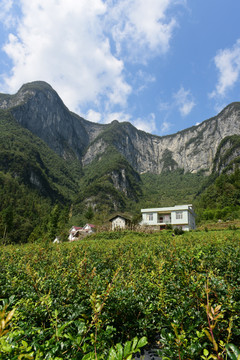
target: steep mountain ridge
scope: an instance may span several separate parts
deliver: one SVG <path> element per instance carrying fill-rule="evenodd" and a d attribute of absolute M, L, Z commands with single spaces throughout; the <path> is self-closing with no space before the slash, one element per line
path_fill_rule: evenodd
<path fill-rule="evenodd" d="M 161 137 L 149 134 L 138 130 L 128 123 L 122 123 L 112 122 L 112 137 L 106 137 L 106 132 L 109 132 L 110 128 L 100 134 L 89 146 L 83 158 L 83 164 L 90 163 L 99 152 L 104 152 L 107 146 L 107 143 L 111 142 L 121 154 L 125 156 L 134 169 L 141 174 L 148 172 L 158 174 L 166 170 L 171 171 L 180 168 L 187 172 L 195 173 L 202 170 L 209 174 L 213 169 L 215 156 L 219 145 L 224 138 L 236 134 L 240 134 L 240 103 L 233 103 L 228 106 L 218 115 L 198 125 L 171 135 Z"/>
<path fill-rule="evenodd" d="M 235 217 L 240 215 L 239 193 L 240 133 L 240 103 L 236 102 L 229 105 L 216 116 L 204 121 L 200 124 L 171 135 L 161 137 L 136 129 L 132 124 L 115 120 L 108 124 L 95 124 L 68 110 L 56 92 L 46 82 L 35 82 L 24 85 L 15 95 L 0 94 L 0 191 L 1 195 L 0 214 L 0 231 L 5 239 L 8 234 L 12 241 L 27 241 L 27 239 L 36 239 L 49 233 L 57 217 L 62 217 L 62 223 L 69 226 L 74 223 L 81 224 L 90 219 L 83 214 L 93 215 L 96 223 L 102 224 L 111 213 L 118 211 L 126 211 L 138 217 L 140 207 L 169 206 L 179 203 L 188 203 L 195 202 L 201 217 L 208 219 L 210 215 L 218 220 L 220 212 L 213 208 L 228 206 L 221 214 L 227 219 L 235 210 Z M 73 223 L 67 223 L 73 217 Z"/>
<path fill-rule="evenodd" d="M 221 174 L 223 172 L 232 172 L 236 166 L 236 164 L 240 164 L 240 135 L 231 135 L 233 136 L 228 136 L 223 139 L 220 143 L 218 147 L 216 155 L 214 160 L 213 171 L 217 173 L 217 174 Z"/>
<path fill-rule="evenodd" d="M 51 86 L 44 82 L 39 81 L 23 85 L 15 95 L 8 95 L 0 94 L 0 109 L 9 109 L 16 120 L 19 124 L 26 128 L 39 137 L 53 150 L 62 157 L 66 159 L 73 159 L 77 157 L 80 160 L 85 149 L 93 139 L 101 130 L 101 125 L 90 123 L 82 118 L 70 112 L 64 104 L 58 95 Z"/>
<path fill-rule="evenodd" d="M 82 173 L 81 167 L 79 163 L 75 161 L 70 165 L 47 146 L 41 139 L 34 135 L 28 130 L 18 124 L 8 110 L 0 110 L 0 171 L 7 173 L 21 184 L 28 186 L 30 188 L 37 189 L 40 194 L 52 200 L 52 202 L 57 201 L 65 202 L 67 200 L 73 198 L 78 189 L 78 183 L 77 178 L 81 177 Z"/>
<path fill-rule="evenodd" d="M 129 123 L 120 123 L 116 120 L 109 124 L 98 124 L 90 122 L 69 111 L 53 88 L 44 82 L 34 82 L 22 86 L 20 90 L 14 95 L 0 94 L 0 108 L 10 110 L 17 122 L 45 141 L 47 145 L 63 158 L 72 160 L 76 158 L 81 161 L 83 167 L 89 165 L 100 155 L 105 153 L 109 146 L 113 146 L 120 154 L 124 156 L 134 170 L 141 174 L 149 172 L 160 175 L 163 171 L 172 171 L 178 168 L 182 169 L 186 172 L 196 173 L 200 171 L 210 174 L 214 168 L 214 160 L 219 146 L 223 139 L 240 133 L 240 103 L 236 102 L 229 105 L 216 116 L 197 125 L 174 134 L 160 137 L 139 130 Z"/>

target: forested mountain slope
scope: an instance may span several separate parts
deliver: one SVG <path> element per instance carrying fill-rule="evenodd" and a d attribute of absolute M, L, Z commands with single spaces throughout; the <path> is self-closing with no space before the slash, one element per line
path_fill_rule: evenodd
<path fill-rule="evenodd" d="M 0 231 L 4 239 L 8 236 L 18 242 L 37 237 L 36 233 L 54 235 L 65 217 L 65 226 L 71 225 L 71 217 L 80 225 L 87 220 L 86 213 L 98 223 L 103 222 L 109 214 L 118 211 L 131 213 L 137 215 L 142 207 L 152 206 L 171 206 L 176 204 L 193 202 L 202 219 L 207 218 L 206 212 L 229 206 L 222 216 L 226 218 L 238 207 L 238 164 L 240 160 L 240 103 L 233 103 L 226 107 L 220 114 L 193 127 L 174 134 L 162 137 L 149 134 L 139 130 L 127 122 L 121 123 L 116 120 L 109 124 L 95 124 L 69 111 L 53 88 L 44 82 L 34 82 L 25 85 L 14 95 L 0 94 L 0 191 L 1 195 L 0 216 Z M 213 193 L 215 201 L 209 201 Z M 235 170 L 235 181 L 231 178 Z M 224 186 L 219 186 L 223 180 Z M 217 217 L 215 211 L 213 217 Z"/>
<path fill-rule="evenodd" d="M 0 235 L 5 241 L 7 238 L 17 242 L 21 241 L 26 242 L 31 235 L 33 239 L 49 231 L 47 227 L 51 217 L 50 214 L 56 204 L 59 204 L 59 208 L 65 211 L 65 207 L 70 204 L 75 195 L 78 190 L 78 180 L 81 175 L 81 167 L 78 162 L 72 163 L 71 166 L 55 153 L 39 138 L 26 129 L 19 125 L 8 111 L 0 110 L 0 217 Z"/>

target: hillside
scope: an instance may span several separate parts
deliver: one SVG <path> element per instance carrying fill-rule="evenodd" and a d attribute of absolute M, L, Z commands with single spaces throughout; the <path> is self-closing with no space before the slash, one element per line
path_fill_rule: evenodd
<path fill-rule="evenodd" d="M 70 163 L 65 161 L 49 148 L 42 140 L 20 125 L 16 122 L 10 112 L 6 111 L 0 110 L 0 170 L 9 173 L 20 182 L 33 188 L 37 188 L 41 194 L 55 200 L 71 199 L 78 189 L 78 180 L 82 173 L 80 163 L 74 160 Z"/>
<path fill-rule="evenodd" d="M 67 216 L 66 227 L 74 222 L 80 225 L 91 218 L 100 224 L 113 212 L 126 211 L 137 217 L 141 208 L 151 206 L 170 206 L 182 203 L 194 203 L 200 219 L 206 219 L 206 211 L 230 206 L 224 216 L 228 217 L 238 205 L 235 200 L 238 195 L 238 184 L 234 182 L 234 189 L 226 179 L 227 187 L 222 191 L 228 195 L 228 200 L 215 188 L 224 176 L 230 176 L 238 166 L 240 159 L 240 103 L 232 103 L 222 110 L 220 114 L 193 127 L 174 134 L 162 137 L 149 134 L 139 130 L 129 123 L 125 122 L 121 123 L 116 120 L 109 124 L 95 124 L 69 111 L 53 88 L 44 82 L 25 83 L 15 95 L 0 94 L 0 167 L 1 175 L 0 190 L 4 199 L 1 204 L 0 213 L 0 231 L 6 238 L 6 228 L 10 237 L 10 227 L 6 225 L 5 209 L 13 210 L 12 234 L 25 223 L 30 222 L 29 231 L 21 230 L 15 241 L 26 241 L 39 223 L 42 234 L 48 232 L 46 227 L 49 222 L 49 215 L 57 203 Z M 32 201 L 25 202 L 28 197 L 36 198 L 33 203 L 43 204 L 40 209 L 23 211 Z M 36 221 L 32 220 L 31 211 L 36 213 Z M 230 194 L 233 189 L 234 197 Z M 13 192 L 8 189 L 15 188 Z M 216 200 L 211 202 L 211 197 Z M 237 210 L 234 216 L 238 216 Z"/>
<path fill-rule="evenodd" d="M 0 196 L 1 200 L 0 205 L 0 232 L 5 241 L 10 239 L 16 242 L 25 242 L 35 232 L 37 237 L 47 231 L 46 227 L 49 221 L 49 216 L 55 204 L 61 204 L 61 209 L 70 203 L 78 190 L 78 180 L 82 172 L 79 162 L 71 163 L 71 166 L 60 157 L 53 152 L 43 141 L 21 126 L 15 121 L 13 117 L 8 111 L 0 110 Z"/>

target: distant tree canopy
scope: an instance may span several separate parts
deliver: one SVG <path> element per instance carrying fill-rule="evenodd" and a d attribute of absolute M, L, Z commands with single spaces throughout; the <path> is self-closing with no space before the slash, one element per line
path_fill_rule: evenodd
<path fill-rule="evenodd" d="M 229 219 L 230 220 L 240 217 L 240 171 L 238 166 L 233 173 L 229 174 L 224 173 L 215 179 L 213 183 L 208 186 L 197 198 L 195 204 L 198 213 L 199 221 L 210 220 L 216 220 L 220 219 L 225 220 Z"/>

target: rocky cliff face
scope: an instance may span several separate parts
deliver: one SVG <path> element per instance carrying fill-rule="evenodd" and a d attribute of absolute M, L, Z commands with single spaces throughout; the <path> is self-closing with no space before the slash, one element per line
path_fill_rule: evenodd
<path fill-rule="evenodd" d="M 79 159 L 81 159 L 82 154 L 88 144 L 100 131 L 101 125 L 90 123 L 75 114 L 71 113 L 66 107 L 55 91 L 49 85 L 44 82 L 36 82 L 23 85 L 16 95 L 0 95 L 0 108 L 5 109 L 10 109 L 17 122 L 45 141 L 49 147 L 65 159 L 77 157 Z"/>
<path fill-rule="evenodd" d="M 225 171 L 230 172 L 228 171 L 232 172 L 235 168 L 235 164 L 240 162 L 240 135 L 231 135 L 233 136 L 228 136 L 223 139 L 220 143 L 214 160 L 213 168 L 214 172 L 220 174 Z"/>
<path fill-rule="evenodd" d="M 125 156 L 134 169 L 140 173 L 149 172 L 159 174 L 163 171 L 168 170 L 173 170 L 177 168 L 182 168 L 186 172 L 196 173 L 201 170 L 209 174 L 213 168 L 213 163 L 219 144 L 225 137 L 240 133 L 240 103 L 233 103 L 224 109 L 220 114 L 213 118 L 205 121 L 201 124 L 169 136 L 160 137 L 148 134 L 138 130 L 128 123 L 115 124 L 115 131 L 121 134 L 117 140 L 113 139 L 113 144 L 121 154 Z M 104 150 L 107 145 L 107 141 L 103 142 L 103 137 L 99 137 L 94 143 L 89 146 L 83 158 L 83 164 L 90 163 L 99 151 Z M 97 153 L 93 150 L 97 149 Z"/>
<path fill-rule="evenodd" d="M 116 120 L 107 125 L 94 124 L 70 112 L 65 106 L 55 91 L 47 84 L 43 82 L 35 82 L 23 86 L 16 95 L 0 95 L 0 108 L 10 109 L 16 120 L 22 125 L 44 140 L 54 151 L 66 159 L 76 157 L 82 162 L 83 166 L 89 165 L 98 156 L 104 153 L 109 146 L 113 146 L 118 152 L 122 154 L 136 171 L 141 174 L 147 172 L 159 174 L 163 171 L 181 168 L 186 172 L 196 173 L 201 170 L 207 174 L 211 173 L 214 166 L 214 161 L 219 145 L 224 138 L 236 134 L 240 135 L 240 103 L 233 103 L 228 106 L 218 115 L 211 119 L 205 121 L 198 125 L 172 135 L 161 137 L 152 135 L 138 130 L 129 123 L 120 123 Z M 238 149 L 234 156 L 239 156 Z"/>

